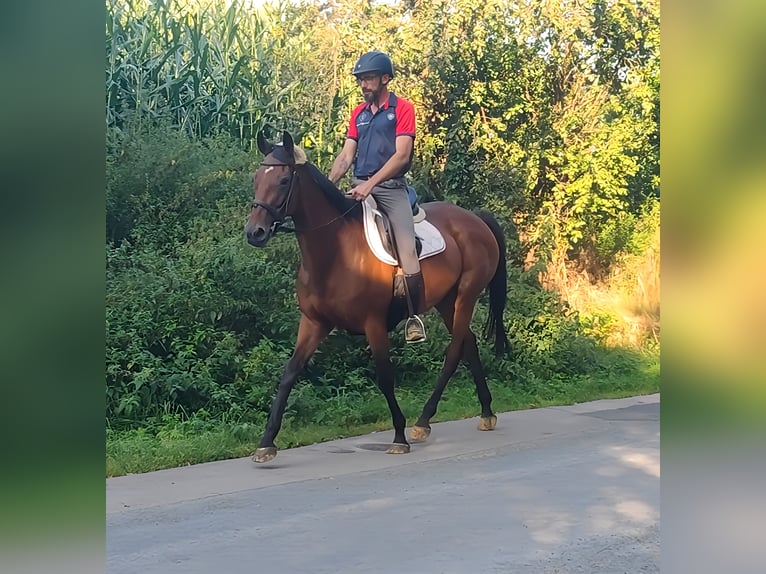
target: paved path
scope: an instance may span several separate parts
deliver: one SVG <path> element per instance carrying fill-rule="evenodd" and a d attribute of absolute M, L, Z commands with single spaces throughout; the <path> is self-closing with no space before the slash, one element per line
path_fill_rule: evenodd
<path fill-rule="evenodd" d="M 393 432 L 389 431 L 282 451 L 273 462 L 259 466 L 244 458 L 107 480 L 107 572 L 112 573 L 172 574 L 217 573 L 361 574 L 366 573 L 624 573 L 659 572 L 659 395 L 638 397 L 500 414 L 495 432 L 476 432 L 477 419 L 434 424 L 429 442 L 413 445 L 410 455 L 384 455 Z"/>

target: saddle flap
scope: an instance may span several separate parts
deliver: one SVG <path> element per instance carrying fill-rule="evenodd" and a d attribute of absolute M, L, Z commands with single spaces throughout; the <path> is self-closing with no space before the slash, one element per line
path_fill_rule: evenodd
<path fill-rule="evenodd" d="M 386 235 L 388 231 L 387 220 L 379 209 L 374 206 L 374 199 L 369 196 L 362 202 L 365 236 L 369 246 L 374 255 L 383 262 L 398 267 L 398 261 L 390 248 L 390 244 Z M 416 244 L 419 239 L 422 246 L 418 254 L 420 260 L 442 252 L 447 247 L 441 232 L 426 219 L 426 210 L 421 207 L 419 211 L 422 215 L 422 220 L 415 223 Z"/>

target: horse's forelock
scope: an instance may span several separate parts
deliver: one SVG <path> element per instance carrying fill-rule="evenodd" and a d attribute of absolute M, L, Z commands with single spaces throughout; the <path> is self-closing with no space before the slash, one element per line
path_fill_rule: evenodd
<path fill-rule="evenodd" d="M 297 165 L 302 165 L 307 163 L 307 156 L 304 150 L 298 146 L 294 146 L 293 150 L 294 160 Z"/>
<path fill-rule="evenodd" d="M 285 163 L 289 163 L 292 161 L 296 165 L 302 165 L 307 163 L 307 156 L 304 150 L 297 146 L 293 146 L 293 157 L 288 159 L 287 153 L 282 143 L 280 143 L 275 145 L 272 154 L 278 161 Z"/>

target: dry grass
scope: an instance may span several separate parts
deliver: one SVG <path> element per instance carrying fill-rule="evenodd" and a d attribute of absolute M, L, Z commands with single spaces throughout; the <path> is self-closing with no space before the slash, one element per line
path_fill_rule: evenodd
<path fill-rule="evenodd" d="M 593 332 L 601 336 L 606 345 L 640 349 L 650 342 L 659 344 L 660 330 L 660 233 L 658 228 L 650 246 L 643 254 L 623 257 L 605 280 L 593 283 L 587 274 L 575 271 L 563 263 L 564 258 L 553 258 L 560 263 L 552 263 L 539 279 L 546 288 L 555 289 L 570 305 L 584 316 L 593 318 L 594 323 Z"/>

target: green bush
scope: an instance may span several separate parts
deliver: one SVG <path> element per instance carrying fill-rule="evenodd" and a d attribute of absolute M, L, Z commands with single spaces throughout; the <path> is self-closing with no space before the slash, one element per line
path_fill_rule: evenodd
<path fill-rule="evenodd" d="M 118 247 L 107 247 L 106 340 L 107 407 L 111 416 L 132 421 L 156 415 L 160 406 L 168 402 L 192 412 L 203 407 L 218 414 L 247 397 L 241 382 L 252 377 L 254 370 L 250 349 L 258 350 L 262 340 L 288 341 L 294 336 L 296 318 L 293 288 L 293 268 L 282 261 L 272 261 L 266 252 L 252 249 L 245 245 L 240 229 L 226 229 L 218 220 L 209 225 L 198 221 L 196 225 L 197 236 L 174 249 L 154 247 L 150 244 L 135 246 L 126 241 Z M 272 377 L 276 377 L 288 354 L 288 345 L 270 366 Z M 235 219 L 234 210 L 224 209 L 220 217 Z M 261 360 L 260 369 L 269 363 Z"/>
<path fill-rule="evenodd" d="M 217 210 L 217 202 L 226 199 L 248 200 L 243 193 L 252 190 L 247 171 L 252 158 L 233 144 L 232 138 L 222 134 L 200 140 L 195 140 L 168 125 L 143 123 L 120 132 L 109 131 L 106 162 L 106 240 L 115 245 L 126 239 L 161 246 L 172 246 L 189 238 L 193 230 L 188 223 L 196 217 L 212 217 Z"/>
<path fill-rule="evenodd" d="M 593 340 L 584 335 L 578 313 L 570 308 L 553 293 L 523 282 L 511 284 L 509 297 L 512 303 L 509 338 L 513 355 L 512 360 L 525 372 L 542 379 L 558 374 L 574 375 L 592 371 L 597 363 L 596 347 Z"/>

